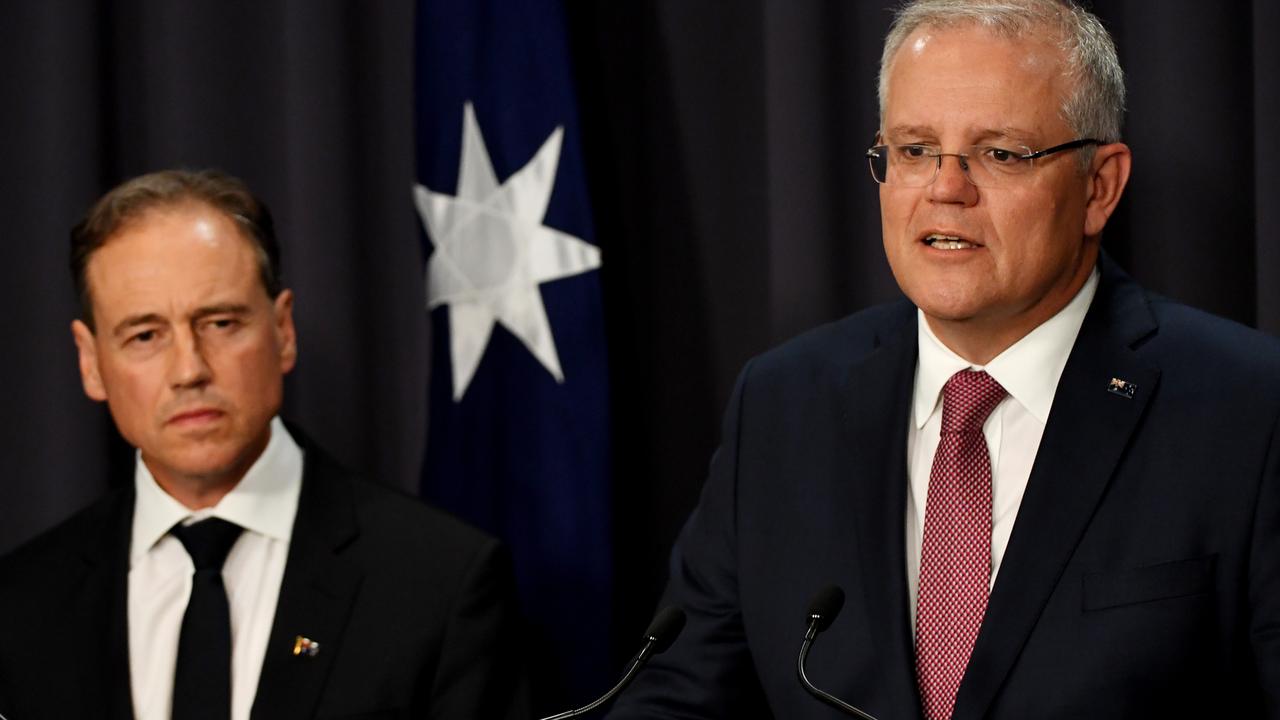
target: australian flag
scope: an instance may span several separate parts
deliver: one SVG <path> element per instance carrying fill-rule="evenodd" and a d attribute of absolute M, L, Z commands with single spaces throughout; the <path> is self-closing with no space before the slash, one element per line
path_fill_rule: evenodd
<path fill-rule="evenodd" d="M 417 181 L 413 199 L 424 228 L 428 304 L 433 325 L 427 454 L 421 483 L 424 497 L 502 538 L 513 551 L 524 616 L 539 653 L 533 682 L 537 705 L 554 708 L 586 699 L 608 686 L 614 675 L 609 644 L 611 603 L 611 516 L 608 382 L 599 272 L 601 254 L 592 229 L 575 106 L 563 8 L 559 0 L 419 0 L 416 22 Z"/>

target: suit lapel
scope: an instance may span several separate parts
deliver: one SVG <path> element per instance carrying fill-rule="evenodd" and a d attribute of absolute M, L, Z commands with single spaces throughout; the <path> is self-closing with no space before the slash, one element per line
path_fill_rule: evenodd
<path fill-rule="evenodd" d="M 71 601 L 73 610 L 60 647 L 67 648 L 66 661 L 74 664 L 79 680 L 74 687 L 84 716 L 104 717 L 113 720 L 124 720 L 133 718 L 129 668 L 127 590 L 134 495 L 131 486 L 117 493 L 85 524 L 81 554 L 84 564 L 82 582 Z"/>
<path fill-rule="evenodd" d="M 860 594 L 873 634 L 872 638 L 849 638 L 851 647 L 870 645 L 876 658 L 878 692 L 892 704 L 878 712 L 885 717 L 906 718 L 919 717 L 919 706 L 914 677 L 914 658 L 909 623 L 904 541 L 907 486 L 906 441 L 917 356 L 914 307 L 904 304 L 904 313 L 910 314 L 877 339 L 879 347 L 849 370 L 841 403 L 844 412 L 843 453 L 833 493 L 836 507 L 851 510 L 855 520 L 852 531 L 856 533 L 857 565 L 844 564 L 850 574 L 841 581 L 844 588 Z"/>
<path fill-rule="evenodd" d="M 1130 347 L 1155 330 L 1155 324 L 1141 291 L 1104 258 L 1100 262 L 1103 272 L 1102 283 L 1064 369 L 1002 566 L 991 595 L 984 621 L 959 692 L 953 716 L 954 720 L 974 720 L 985 715 L 1035 625 L 1094 512 L 1158 382 L 1159 370 L 1140 361 Z M 1131 399 L 1107 391 L 1113 377 L 1138 386 Z"/>
<path fill-rule="evenodd" d="M 253 719 L 284 720 L 314 716 L 324 685 L 338 649 L 363 574 L 357 565 L 343 557 L 343 551 L 358 535 L 350 488 L 314 447 L 306 446 L 300 435 L 291 428 L 292 433 L 306 449 L 304 478 L 283 581 L 252 712 Z M 321 650 L 314 655 L 293 653 L 299 635 L 319 643 Z"/>

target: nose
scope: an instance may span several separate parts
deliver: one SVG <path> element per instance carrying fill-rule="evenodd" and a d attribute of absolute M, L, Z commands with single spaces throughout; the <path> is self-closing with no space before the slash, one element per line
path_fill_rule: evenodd
<path fill-rule="evenodd" d="M 960 155 L 944 154 L 939 157 L 939 166 L 933 182 L 929 187 L 930 198 L 937 202 L 971 205 L 977 201 L 977 188 L 969 178 L 966 164 L 968 159 Z"/>
<path fill-rule="evenodd" d="M 175 389 L 200 387 L 208 383 L 211 377 L 211 371 L 205 357 L 200 341 L 194 332 L 187 330 L 175 333 L 169 366 L 169 384 Z"/>

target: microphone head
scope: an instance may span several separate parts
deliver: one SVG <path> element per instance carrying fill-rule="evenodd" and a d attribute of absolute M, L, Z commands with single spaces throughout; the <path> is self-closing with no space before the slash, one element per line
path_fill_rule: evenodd
<path fill-rule="evenodd" d="M 842 589 L 833 585 L 829 585 L 820 590 L 812 599 L 809 606 L 806 622 L 813 623 L 817 632 L 825 631 L 831 624 L 843 607 L 845 595 Z"/>
<path fill-rule="evenodd" d="M 660 653 L 668 649 L 682 630 L 686 622 L 686 613 L 677 606 L 668 606 L 658 613 L 645 633 L 646 640 L 652 644 L 653 654 Z"/>

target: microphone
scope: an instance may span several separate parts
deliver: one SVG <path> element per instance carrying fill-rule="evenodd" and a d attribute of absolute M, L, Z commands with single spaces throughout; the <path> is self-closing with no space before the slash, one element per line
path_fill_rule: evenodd
<path fill-rule="evenodd" d="M 667 650 L 682 630 L 686 622 L 686 616 L 683 610 L 674 606 L 668 606 L 657 614 L 644 634 L 645 643 L 619 682 L 602 696 L 586 706 L 543 718 L 541 720 L 563 720 L 585 714 L 607 702 L 627 686 L 641 667 L 653 656 Z"/>
<path fill-rule="evenodd" d="M 814 686 L 807 677 L 805 667 L 808 654 L 818 634 L 826 630 L 832 623 L 843 607 L 845 596 L 843 591 L 837 586 L 831 585 L 820 590 L 811 600 L 806 618 L 808 625 L 797 663 L 798 677 L 804 689 L 820 700 L 852 716 L 866 720 L 877 720 L 872 716 L 846 703 L 832 695 Z"/>

